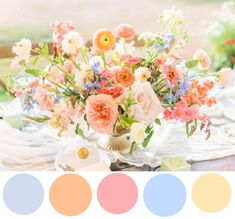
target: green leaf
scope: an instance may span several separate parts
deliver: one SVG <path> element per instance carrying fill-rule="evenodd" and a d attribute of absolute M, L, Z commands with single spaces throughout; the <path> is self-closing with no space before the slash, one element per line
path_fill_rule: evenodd
<path fill-rule="evenodd" d="M 83 131 L 79 126 L 79 124 L 77 124 L 75 131 L 75 133 L 79 135 L 83 138 L 85 138 L 84 132 Z"/>
<path fill-rule="evenodd" d="M 25 72 L 29 74 L 34 75 L 36 77 L 38 77 L 40 74 L 40 70 L 36 69 L 26 69 Z"/>
<path fill-rule="evenodd" d="M 34 121 L 38 123 L 43 123 L 49 120 L 51 118 L 47 116 L 46 116 L 38 118 L 29 116 L 26 117 L 29 118 L 29 119 Z"/>
<path fill-rule="evenodd" d="M 36 56 L 33 61 L 33 65 L 36 65 L 39 59 L 39 56 Z"/>
<path fill-rule="evenodd" d="M 133 118 L 135 117 L 126 117 L 122 115 L 121 117 L 120 115 L 120 121 L 123 126 L 129 128 L 130 129 L 132 124 L 136 122 L 137 121 Z"/>
<path fill-rule="evenodd" d="M 186 132 L 188 137 L 192 136 L 196 130 L 197 128 L 197 120 L 190 120 L 192 121 L 188 121 L 186 124 Z"/>
<path fill-rule="evenodd" d="M 189 60 L 191 61 L 187 61 L 185 64 L 187 68 L 193 68 L 198 64 L 198 60 Z"/>
<path fill-rule="evenodd" d="M 146 128 L 145 133 L 148 134 L 153 130 L 153 126 L 152 125 L 148 125 Z"/>
<path fill-rule="evenodd" d="M 130 150 L 130 154 L 131 154 L 138 149 L 138 145 L 134 142 L 133 142 Z"/>
<path fill-rule="evenodd" d="M 156 120 L 155 118 L 155 122 L 157 125 L 161 125 L 161 121 L 158 117 Z"/>
<path fill-rule="evenodd" d="M 151 130 L 148 135 L 144 140 L 142 144 L 142 145 L 145 149 L 148 145 L 150 141 L 152 136 L 153 136 L 154 132 L 154 130 Z"/>

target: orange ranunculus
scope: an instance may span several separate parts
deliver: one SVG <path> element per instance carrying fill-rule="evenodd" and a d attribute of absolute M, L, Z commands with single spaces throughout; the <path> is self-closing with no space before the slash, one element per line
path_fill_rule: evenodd
<path fill-rule="evenodd" d="M 105 52 L 113 48 L 115 44 L 115 37 L 113 33 L 109 30 L 105 29 L 102 29 L 98 31 L 94 34 L 93 42 L 93 46 L 98 49 L 104 52 Z"/>
<path fill-rule="evenodd" d="M 124 87 L 129 87 L 134 83 L 135 79 L 134 75 L 131 69 L 126 67 L 121 68 L 121 67 L 115 70 L 115 76 L 116 82 L 120 84 Z"/>

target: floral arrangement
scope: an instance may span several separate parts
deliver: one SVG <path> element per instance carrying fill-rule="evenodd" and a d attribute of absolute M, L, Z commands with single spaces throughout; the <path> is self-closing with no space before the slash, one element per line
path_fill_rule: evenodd
<path fill-rule="evenodd" d="M 213 64 L 214 70 L 219 70 L 223 68 L 234 68 L 235 62 L 235 27 L 234 29 L 235 23 L 235 2 L 233 1 L 224 2 L 220 10 L 216 15 L 216 16 L 213 20 L 209 25 L 207 29 L 207 36 L 209 48 L 209 51 L 213 59 Z"/>
<path fill-rule="evenodd" d="M 31 74 L 36 78 L 26 87 L 15 86 L 14 91 L 17 96 L 29 94 L 37 101 L 41 108 L 49 113 L 39 118 L 31 118 L 42 123 L 46 121 L 52 126 L 58 129 L 60 134 L 68 129 L 69 125 L 76 124 L 75 132 L 84 137 L 84 124 L 99 133 L 114 135 L 129 133 L 128 137 L 132 143 L 132 150 L 147 146 L 154 132 L 153 124 L 161 124 L 159 116 L 162 112 L 164 120 L 176 120 L 186 124 L 186 132 L 188 136 L 193 135 L 199 123 L 209 137 L 210 133 L 209 128 L 210 122 L 206 115 L 199 112 L 202 105 L 210 106 L 216 102 L 215 97 L 209 95 L 214 85 L 212 81 L 202 79 L 211 65 L 210 59 L 205 51 L 200 49 L 195 52 L 192 60 L 185 60 L 181 54 L 187 42 L 187 36 L 183 26 L 183 17 L 181 12 L 173 8 L 163 12 L 158 20 L 162 25 L 162 31 L 157 33 L 145 32 L 139 34 L 138 39 L 142 46 L 135 46 L 135 31 L 132 25 L 126 24 L 119 25 L 114 33 L 107 29 L 100 29 L 93 35 L 93 45 L 89 48 L 85 47 L 83 39 L 71 23 L 55 22 L 50 25 L 54 28 L 53 37 L 53 55 L 49 54 L 48 45 L 40 43 L 38 47 L 33 50 L 30 40 L 24 38 L 14 45 L 13 51 L 16 55 L 12 62 L 12 68 Z M 46 60 L 46 66 L 37 67 L 37 63 L 41 58 Z M 200 68 L 200 75 L 193 75 L 191 68 L 195 72 Z M 35 56 L 31 58 L 31 51 Z"/>

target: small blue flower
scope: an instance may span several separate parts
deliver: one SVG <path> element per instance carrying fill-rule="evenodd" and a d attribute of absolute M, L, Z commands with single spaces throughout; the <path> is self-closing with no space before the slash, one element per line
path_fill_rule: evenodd
<path fill-rule="evenodd" d="M 188 79 L 185 79 L 178 90 L 177 91 L 175 95 L 177 97 L 179 97 L 184 96 L 190 87 L 190 84 Z"/>
<path fill-rule="evenodd" d="M 85 88 L 88 90 L 90 90 L 94 89 L 94 84 L 91 82 L 86 82 L 85 84 Z"/>
<path fill-rule="evenodd" d="M 96 90 L 100 90 L 101 89 L 101 85 L 100 82 L 96 81 L 95 83 L 94 81 L 94 87 Z"/>
<path fill-rule="evenodd" d="M 171 43 L 175 38 L 175 36 L 173 34 L 169 33 L 167 35 L 166 33 L 164 40 L 168 42 L 169 43 Z"/>
<path fill-rule="evenodd" d="M 155 45 L 155 49 L 157 49 L 161 50 L 162 48 L 160 44 L 159 43 Z"/>
<path fill-rule="evenodd" d="M 96 74 L 100 74 L 100 72 L 99 68 L 101 64 L 98 60 L 97 62 L 96 62 L 91 66 L 91 70 Z"/>
<path fill-rule="evenodd" d="M 169 33 L 170 34 L 166 34 L 164 38 L 163 43 L 164 44 L 163 49 L 169 49 L 171 44 L 175 37 L 174 35 Z"/>

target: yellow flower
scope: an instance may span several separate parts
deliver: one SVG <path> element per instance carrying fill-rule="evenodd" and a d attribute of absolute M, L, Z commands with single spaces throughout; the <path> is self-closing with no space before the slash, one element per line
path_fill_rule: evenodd
<path fill-rule="evenodd" d="M 105 29 L 101 29 L 94 34 L 93 43 L 95 47 L 103 52 L 105 52 L 112 49 L 114 47 L 115 43 L 115 37 L 113 33 L 109 30 Z"/>

